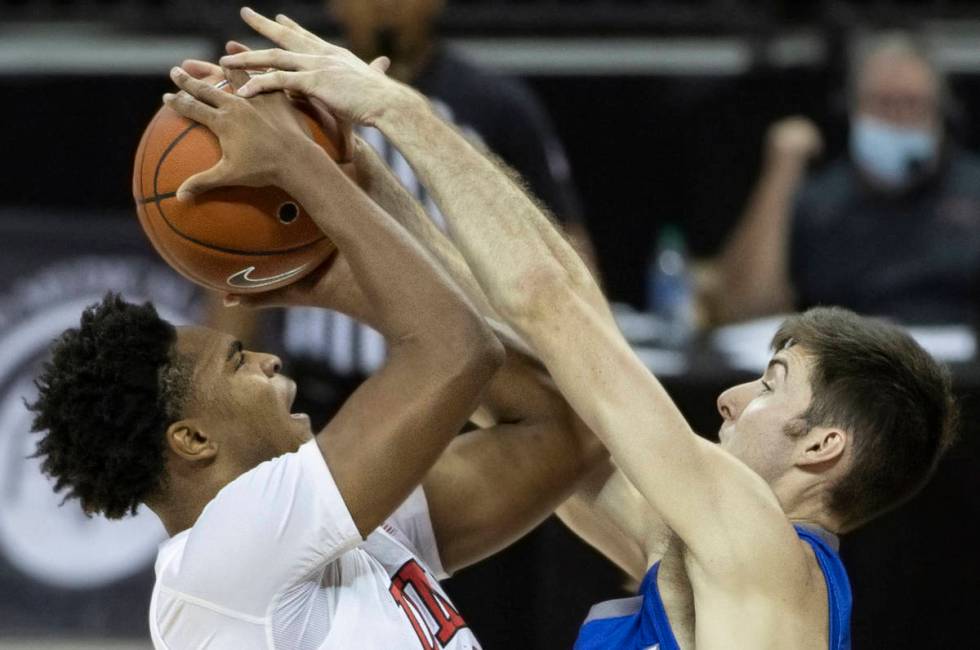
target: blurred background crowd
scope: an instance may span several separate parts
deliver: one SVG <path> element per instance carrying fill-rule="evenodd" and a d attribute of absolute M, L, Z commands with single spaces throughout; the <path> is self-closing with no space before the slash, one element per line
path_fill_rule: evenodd
<path fill-rule="evenodd" d="M 977 448 L 980 376 L 975 337 L 980 320 L 980 157 L 980 5 L 970 1 L 560 0 L 282 0 L 251 5 L 270 14 L 280 11 L 367 58 L 388 55 L 392 75 L 424 92 L 442 114 L 518 170 L 602 279 L 621 326 L 700 432 L 711 438 L 719 425 L 713 402 L 720 389 L 762 370 L 768 339 L 784 313 L 820 304 L 834 304 L 904 322 L 933 354 L 951 365 L 965 412 L 962 440 L 921 497 L 843 542 L 855 587 L 855 648 L 949 648 L 968 642 L 980 586 L 980 564 L 976 558 L 980 455 Z M 39 639 L 144 648 L 154 552 L 164 533 L 150 513 L 119 523 L 86 519 L 72 504 L 62 509 L 29 455 L 33 448 L 23 401 L 48 342 L 109 287 L 154 302 L 176 322 L 201 321 L 236 330 L 246 341 L 282 353 L 301 388 L 304 407 L 322 423 L 360 380 L 384 360 L 380 336 L 336 314 L 300 309 L 258 316 L 226 309 L 163 266 L 138 229 L 129 184 L 139 136 L 169 87 L 166 70 L 186 57 L 214 59 L 231 37 L 254 45 L 230 0 L 0 0 L 0 268 L 6 280 L 0 287 L 0 647 L 41 647 Z M 624 594 L 621 577 L 557 524 L 550 522 L 505 553 L 451 579 L 447 587 L 487 648 L 568 648 L 590 603 Z M 403 159 L 376 131 L 362 131 L 439 223 L 442 217 Z"/>

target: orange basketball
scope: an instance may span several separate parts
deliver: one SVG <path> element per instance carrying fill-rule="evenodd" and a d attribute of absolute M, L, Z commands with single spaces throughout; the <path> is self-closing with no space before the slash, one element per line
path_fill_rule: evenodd
<path fill-rule="evenodd" d="M 178 201 L 175 193 L 185 179 L 211 167 L 220 160 L 221 152 L 217 137 L 208 129 L 164 106 L 154 116 L 144 133 L 136 154 L 133 182 L 133 192 L 140 221 L 145 232 L 160 255 L 176 270 L 189 279 L 208 288 L 228 293 L 255 293 L 280 288 L 305 276 L 330 257 L 336 249 L 299 203 L 277 187 L 256 188 L 240 186 L 214 189 L 185 202 Z M 312 108 L 302 103 L 294 103 L 317 143 L 335 160 L 340 159 L 337 147 L 312 116 Z"/>

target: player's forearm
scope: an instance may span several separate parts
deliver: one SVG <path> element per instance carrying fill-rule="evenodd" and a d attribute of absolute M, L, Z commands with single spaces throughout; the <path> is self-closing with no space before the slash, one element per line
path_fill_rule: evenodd
<path fill-rule="evenodd" d="M 416 242 L 372 201 L 361 192 L 320 151 L 296 152 L 304 164 L 294 166 L 298 171 L 283 182 L 287 190 L 305 206 L 318 226 L 329 236 L 344 254 L 361 289 L 377 314 L 376 325 L 395 348 L 404 342 L 428 342 L 451 354 L 481 349 L 491 344 L 492 335 L 441 270 L 436 267 Z"/>
<path fill-rule="evenodd" d="M 719 297 L 718 311 L 722 320 L 730 321 L 787 309 L 793 305 L 789 281 L 788 264 L 789 233 L 794 196 L 805 171 L 804 160 L 768 160 L 746 208 L 745 212 L 721 258 L 723 283 Z"/>
<path fill-rule="evenodd" d="M 454 441 L 424 483 L 436 536 L 445 566 L 451 570 L 462 568 L 508 546 L 541 522 L 569 495 L 578 481 L 601 459 L 593 450 L 583 446 L 573 432 L 562 408 L 545 417 L 501 425 L 460 436 Z"/>
<path fill-rule="evenodd" d="M 444 122 L 420 101 L 386 113 L 376 124 L 405 156 L 445 216 L 453 239 L 494 308 L 511 321 L 516 314 L 542 307 L 536 287 L 543 278 L 561 278 L 592 301 L 597 289 L 585 266 L 560 235 L 553 233 L 557 239 L 544 237 L 546 219 L 532 200 L 497 164 L 481 154 L 449 125 Z"/>

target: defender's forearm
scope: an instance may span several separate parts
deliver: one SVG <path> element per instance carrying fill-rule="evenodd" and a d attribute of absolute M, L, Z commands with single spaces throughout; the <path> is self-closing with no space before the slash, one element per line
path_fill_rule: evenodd
<path fill-rule="evenodd" d="M 570 283 L 587 301 L 602 312 L 605 302 L 583 262 L 550 223 L 535 203 L 499 165 L 479 152 L 452 127 L 443 121 L 420 101 L 385 114 L 377 125 L 404 155 L 445 216 L 453 239 L 495 309 L 507 316 L 530 308 L 535 299 L 535 286 L 539 278 L 559 276 Z"/>
<path fill-rule="evenodd" d="M 486 317 L 500 320 L 499 316 L 489 303 L 486 296 L 475 279 L 466 262 L 453 243 L 438 228 L 419 203 L 402 185 L 369 145 L 361 140 L 356 141 L 354 159 L 360 185 L 367 195 L 399 223 L 436 258 L 439 263 L 471 301 L 478 311 Z"/>

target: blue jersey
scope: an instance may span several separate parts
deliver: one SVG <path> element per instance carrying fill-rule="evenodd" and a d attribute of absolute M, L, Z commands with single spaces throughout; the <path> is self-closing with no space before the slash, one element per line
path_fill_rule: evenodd
<path fill-rule="evenodd" d="M 581 629 L 574 650 L 680 650 L 671 628 L 657 587 L 658 561 L 646 574 L 636 597 L 607 601 L 593 607 Z M 852 595 L 847 575 L 836 549 L 836 539 L 804 526 L 794 526 L 800 538 L 812 547 L 825 578 L 828 595 L 829 627 L 829 650 L 850 650 L 850 617 L 852 605 Z"/>

